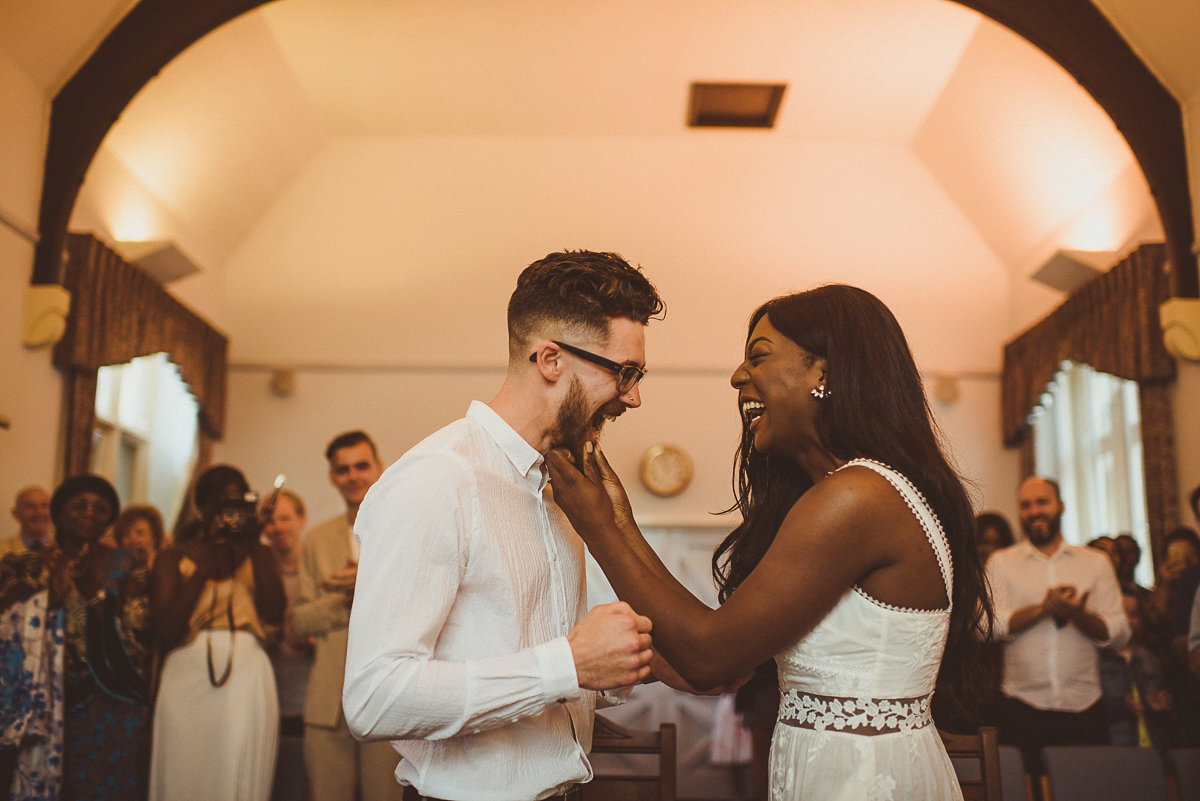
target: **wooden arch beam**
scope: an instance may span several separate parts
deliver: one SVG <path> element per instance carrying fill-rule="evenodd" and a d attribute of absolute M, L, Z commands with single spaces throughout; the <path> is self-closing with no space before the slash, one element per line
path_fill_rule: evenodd
<path fill-rule="evenodd" d="M 1200 297 L 1200 278 L 1192 251 L 1194 234 L 1183 125 L 1179 103 L 1158 80 L 1090 0 L 956 0 L 1019 33 L 1065 68 L 1111 117 L 1131 148 L 1154 196 L 1177 277 L 1177 294 L 1186 297 Z M 39 220 L 39 238 L 31 283 L 60 283 L 67 225 L 84 177 L 105 135 L 140 89 L 185 48 L 230 19 L 265 4 L 269 0 L 142 0 L 127 14 L 53 100 Z"/>

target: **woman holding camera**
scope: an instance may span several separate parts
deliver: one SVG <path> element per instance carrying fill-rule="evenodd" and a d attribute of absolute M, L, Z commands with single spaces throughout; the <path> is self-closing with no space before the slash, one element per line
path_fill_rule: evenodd
<path fill-rule="evenodd" d="M 197 481 L 194 496 L 200 515 L 199 537 L 163 551 L 156 560 L 150 583 L 155 635 L 165 657 L 155 711 L 150 781 L 150 801 L 191 800 L 266 801 L 270 794 L 278 732 L 278 708 L 272 668 L 263 647 L 264 627 L 282 623 L 286 601 L 279 569 L 271 548 L 260 543 L 257 501 L 240 472 L 226 465 L 208 469 Z"/>

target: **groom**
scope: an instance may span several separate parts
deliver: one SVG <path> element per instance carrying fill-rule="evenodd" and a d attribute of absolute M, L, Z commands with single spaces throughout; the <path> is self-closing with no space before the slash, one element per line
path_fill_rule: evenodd
<path fill-rule="evenodd" d="M 583 544 L 553 501 L 543 455 L 558 445 L 577 450 L 595 439 L 604 423 L 641 404 L 638 383 L 644 374 L 644 326 L 663 309 L 655 289 L 640 271 L 614 253 L 553 253 L 522 271 L 508 306 L 509 360 L 505 383 L 490 403 L 472 402 L 466 416 L 426 438 L 385 471 L 363 501 L 355 528 L 362 545 L 350 630 L 343 704 L 351 730 L 362 739 L 389 739 L 402 757 L 395 777 L 427 797 L 460 801 L 573 797 L 593 775 L 588 761 L 596 693 L 631 685 L 649 674 L 651 622 L 620 602 L 586 611 Z"/>

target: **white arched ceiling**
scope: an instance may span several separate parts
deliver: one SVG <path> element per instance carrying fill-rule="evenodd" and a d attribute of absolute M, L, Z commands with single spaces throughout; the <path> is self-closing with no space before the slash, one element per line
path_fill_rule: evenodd
<path fill-rule="evenodd" d="M 1157 232 L 1153 204 L 1127 147 L 1108 118 L 1075 82 L 1040 51 L 982 16 L 945 0 L 826 0 L 674 3 L 426 0 L 281 0 L 226 24 L 182 54 L 139 94 L 113 129 L 88 177 L 74 223 L 113 240 L 173 238 L 204 267 L 176 289 L 230 331 L 237 361 L 463 365 L 503 363 L 503 302 L 520 267 L 548 251 L 570 246 L 617 250 L 643 265 L 667 297 L 669 315 L 650 344 L 653 362 L 680 367 L 727 365 L 736 357 L 747 313 L 770 295 L 831 280 L 860 284 L 882 296 L 905 325 L 922 366 L 930 370 L 995 370 L 1002 341 L 1059 299 L 1027 278 L 1058 247 L 1119 250 Z M 688 84 L 695 80 L 788 82 L 777 128 L 771 131 L 696 130 L 684 126 Z"/>

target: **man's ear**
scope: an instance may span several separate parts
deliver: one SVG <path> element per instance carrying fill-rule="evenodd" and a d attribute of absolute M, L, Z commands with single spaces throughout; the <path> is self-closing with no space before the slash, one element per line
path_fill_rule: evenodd
<path fill-rule="evenodd" d="M 562 365 L 562 350 L 551 341 L 545 341 L 533 353 L 531 359 L 544 380 L 550 383 L 557 383 L 561 375 Z"/>

